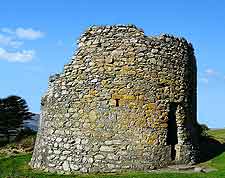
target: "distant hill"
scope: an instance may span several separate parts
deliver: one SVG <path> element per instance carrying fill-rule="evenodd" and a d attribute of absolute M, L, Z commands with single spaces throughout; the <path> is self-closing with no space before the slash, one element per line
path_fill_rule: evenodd
<path fill-rule="evenodd" d="M 209 129 L 211 130 L 207 131 L 208 134 L 222 143 L 225 143 L 225 129 Z"/>
<path fill-rule="evenodd" d="M 39 122 L 40 118 L 40 114 L 35 114 L 32 118 L 32 119 L 24 121 L 24 127 L 30 128 L 31 129 L 35 131 L 38 131 Z"/>

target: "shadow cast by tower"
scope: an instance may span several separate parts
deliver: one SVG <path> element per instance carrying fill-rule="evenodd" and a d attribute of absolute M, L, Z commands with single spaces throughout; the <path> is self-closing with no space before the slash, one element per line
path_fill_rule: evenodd
<path fill-rule="evenodd" d="M 202 136 L 200 140 L 200 162 L 204 162 L 209 160 L 219 155 L 224 152 L 225 152 L 225 143 L 222 143 L 210 136 Z"/>

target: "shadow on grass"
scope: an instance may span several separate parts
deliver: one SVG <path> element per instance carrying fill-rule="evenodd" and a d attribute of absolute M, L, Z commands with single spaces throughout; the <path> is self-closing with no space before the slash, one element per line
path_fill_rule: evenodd
<path fill-rule="evenodd" d="M 224 152 L 225 152 L 225 143 L 221 143 L 217 140 L 210 136 L 203 136 L 202 138 L 201 136 L 200 145 L 200 162 L 204 162 L 209 160 L 219 155 Z"/>

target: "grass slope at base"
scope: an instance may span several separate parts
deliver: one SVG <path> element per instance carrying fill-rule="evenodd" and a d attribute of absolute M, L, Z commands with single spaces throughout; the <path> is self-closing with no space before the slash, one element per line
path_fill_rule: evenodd
<path fill-rule="evenodd" d="M 77 175 L 59 175 L 55 174 L 45 173 L 38 171 L 32 170 L 28 165 L 31 158 L 31 154 L 23 154 L 11 156 L 0 155 L 0 178 L 86 178 L 84 177 L 91 178 L 110 178 L 114 177 L 125 178 L 225 178 L 225 151 L 223 153 L 212 159 L 208 161 L 200 164 L 207 167 L 216 168 L 218 170 L 213 172 L 207 173 L 183 173 L 165 172 L 157 173 L 135 172 L 131 172 L 104 174 L 99 174 Z M 218 138 L 219 140 L 224 139 L 221 135 L 225 133 L 225 129 L 223 130 L 216 130 L 208 132 L 215 137 L 213 138 Z"/>

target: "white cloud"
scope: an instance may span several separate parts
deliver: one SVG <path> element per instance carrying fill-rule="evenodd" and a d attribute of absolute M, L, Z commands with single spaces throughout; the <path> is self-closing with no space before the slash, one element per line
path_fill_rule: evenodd
<path fill-rule="evenodd" d="M 40 38 L 42 38 L 44 35 L 44 33 L 38 30 L 34 30 L 31 28 L 26 29 L 22 28 L 17 28 L 15 31 L 16 36 L 21 39 L 34 40 Z"/>
<path fill-rule="evenodd" d="M 210 68 L 208 68 L 203 71 L 205 72 L 200 73 L 198 79 L 199 77 L 199 81 L 206 84 L 210 83 L 212 81 L 221 81 L 221 79 L 224 79 L 225 81 L 225 76 L 222 75 L 220 71 Z"/>
<path fill-rule="evenodd" d="M 218 72 L 215 70 L 211 68 L 207 68 L 199 79 L 200 81 L 201 82 L 205 84 L 209 84 L 210 80 L 213 78 L 217 78 L 218 76 Z"/>
<path fill-rule="evenodd" d="M 9 52 L 2 48 L 0 48 L 0 60 L 6 60 L 10 62 L 26 62 L 30 61 L 34 58 L 35 52 L 34 50 L 25 50 L 13 52 Z"/>
<path fill-rule="evenodd" d="M 205 74 L 208 76 L 213 76 L 217 75 L 217 72 L 215 70 L 208 68 L 210 69 L 206 69 L 205 72 Z"/>
<path fill-rule="evenodd" d="M 1 28 L 1 32 L 3 32 L 12 36 L 13 35 L 18 38 L 21 39 L 30 40 L 34 40 L 44 37 L 44 33 L 38 30 L 35 30 L 31 28 L 25 28 L 19 27 L 14 30 L 9 28 Z"/>
<path fill-rule="evenodd" d="M 23 28 L 21 27 L 13 29 L 9 28 L 5 27 L 7 28 L 0 28 L 0 60 L 5 60 L 11 62 L 26 62 L 30 61 L 34 58 L 35 54 L 35 51 L 33 50 L 16 50 L 11 48 L 18 48 L 22 45 L 24 44 L 25 40 L 35 40 L 44 37 L 45 34 L 42 32 L 38 30 L 35 30 L 31 28 Z"/>
<path fill-rule="evenodd" d="M 201 77 L 203 78 L 200 78 L 200 81 L 203 83 L 208 84 L 209 83 L 209 79 L 205 77 Z"/>
<path fill-rule="evenodd" d="M 9 28 L 2 28 L 1 31 L 5 33 L 12 34 L 14 34 L 14 32 Z"/>
<path fill-rule="evenodd" d="M 14 47 L 12 48 L 17 48 L 21 46 L 22 44 L 23 46 L 23 42 L 21 41 L 13 40 L 13 38 L 9 36 L 7 36 L 0 34 L 0 45 Z"/>

